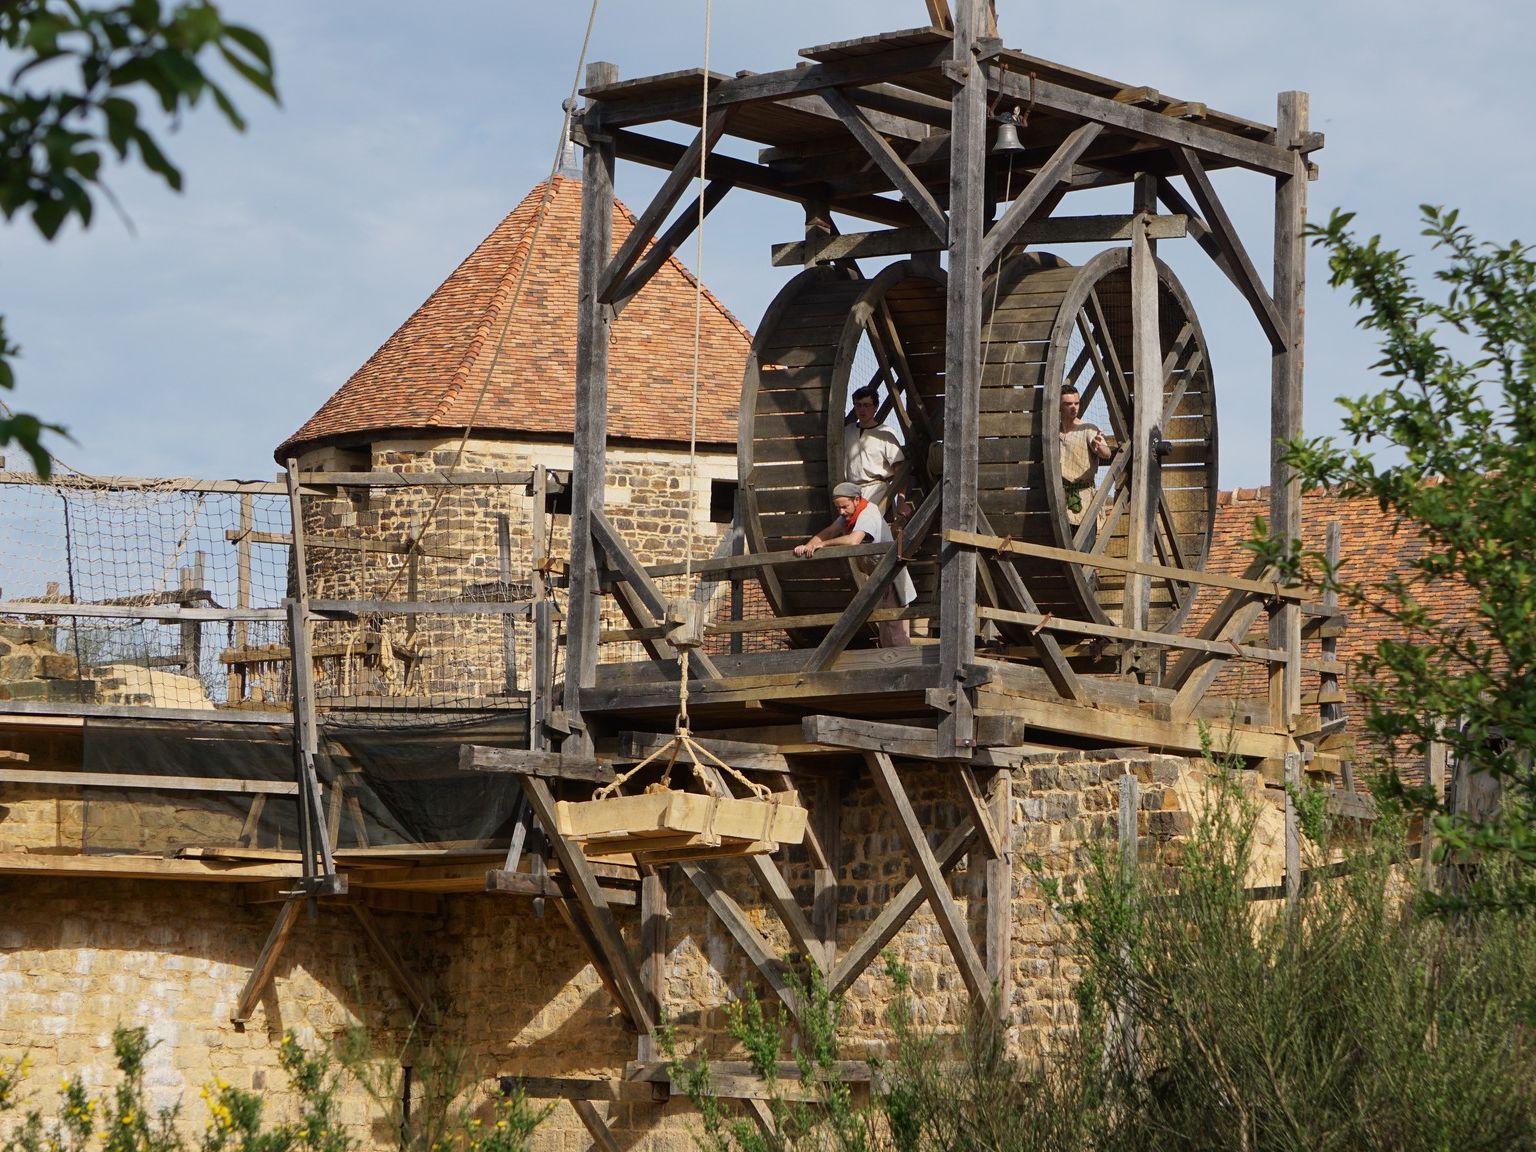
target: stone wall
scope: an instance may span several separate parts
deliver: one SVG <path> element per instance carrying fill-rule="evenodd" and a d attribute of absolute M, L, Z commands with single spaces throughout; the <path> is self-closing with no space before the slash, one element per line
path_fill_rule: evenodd
<path fill-rule="evenodd" d="M 311 1045 L 326 1043 L 353 1024 L 365 1024 L 384 1053 L 400 1052 L 410 1013 L 346 909 L 328 908 L 300 920 L 255 1016 L 243 1030 L 227 1020 L 278 908 L 272 904 L 244 904 L 238 887 L 219 884 L 0 877 L 0 1057 L 32 1052 L 37 1100 L 45 1104 L 62 1076 L 80 1070 L 98 1087 L 110 1069 L 110 1032 L 115 1023 L 144 1023 L 159 1045 L 151 1056 L 149 1084 L 157 1106 L 183 1102 L 191 1126 L 202 1123 L 197 1089 L 215 1075 L 240 1087 L 265 1087 L 284 1105 L 276 1045 L 287 1029 Z M 636 1049 L 580 947 L 553 907 L 540 919 L 524 898 L 484 895 L 445 897 L 436 913 L 374 913 L 383 933 L 446 1008 L 444 1036 L 463 1047 L 478 1075 L 608 1076 L 620 1072 Z M 1165 853 L 1187 832 L 1200 795 L 1200 773 L 1181 759 L 1131 753 L 1039 755 L 1015 771 L 1010 1017 L 1014 1044 L 1032 1050 L 1072 1021 L 1073 953 L 1030 868 L 1032 862 L 1071 891 L 1097 849 L 1114 843 L 1120 778 L 1129 772 L 1142 780 L 1141 835 L 1145 858 Z M 685 1052 L 701 1046 L 723 1054 L 723 1007 L 751 983 L 773 997 L 676 868 L 668 870 L 669 930 L 665 1000 Z M 851 776 L 842 798 L 839 945 L 848 948 L 910 875 L 895 829 L 867 780 Z M 956 1024 L 966 1007 L 965 988 L 931 912 L 924 906 L 890 945 L 912 973 L 921 1023 Z M 616 1111 L 621 1146 L 672 1152 L 692 1147 L 686 1108 L 630 1105 Z M 850 1057 L 880 1049 L 891 981 L 874 969 L 856 980 L 847 999 Z M 920 820 L 938 837 L 958 819 L 963 802 L 955 782 L 938 767 L 900 763 Z M 951 889 L 979 941 L 986 912 L 979 855 L 956 869 Z M 739 862 L 722 864 L 723 877 L 776 948 L 790 950 L 774 916 L 750 899 L 755 890 Z M 344 1115 L 365 1147 L 387 1147 L 387 1126 L 363 1093 L 351 1090 Z M 538 1148 L 565 1151 L 589 1146 L 573 1112 L 563 1104 L 540 1131 Z M 803 906 L 809 906 L 810 872 L 798 848 L 789 854 L 786 873 Z M 618 919 L 633 945 L 638 939 L 637 915 L 621 908 Z"/>
<path fill-rule="evenodd" d="M 306 559 L 312 597 L 406 600 L 413 580 L 400 554 L 325 546 L 327 540 L 382 542 L 397 547 L 420 538 L 414 581 L 419 599 L 475 598 L 473 587 L 499 580 L 498 517 L 507 517 L 513 582 L 527 582 L 531 576 L 535 517 L 532 500 L 519 486 L 466 486 L 448 490 L 424 486 L 344 490 L 333 497 L 305 499 Z M 329 696 L 383 695 L 464 699 L 495 697 L 508 689 L 502 618 L 488 615 L 445 614 L 321 626 L 315 634 L 317 648 L 345 653 L 320 658 L 317 691 L 322 701 Z M 694 557 L 713 555 L 728 525 L 711 522 L 711 485 L 736 480 L 735 454 L 700 451 L 691 484 L 687 452 L 611 447 L 607 455 L 606 514 L 643 564 L 682 560 L 692 523 Z M 458 467 L 468 471 L 530 472 L 537 465 L 567 473 L 572 465 L 572 447 L 554 443 L 471 440 Z M 455 463 L 458 439 L 379 441 L 354 466 L 406 474 L 437 472 Z M 518 688 L 528 688 L 531 625 L 523 618 L 514 622 Z M 569 556 L 569 516 L 551 516 L 545 553 L 563 560 Z M 333 450 L 319 450 L 301 461 L 304 470 L 342 466 Z M 609 645 L 603 659 L 637 658 L 638 646 Z M 619 629 L 628 625 L 610 603 L 603 626 Z"/>

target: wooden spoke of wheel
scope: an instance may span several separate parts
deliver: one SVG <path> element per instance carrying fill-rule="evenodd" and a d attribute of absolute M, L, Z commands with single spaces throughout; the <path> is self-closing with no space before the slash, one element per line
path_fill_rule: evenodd
<path fill-rule="evenodd" d="M 1111 511 L 1103 530 L 1099 532 L 1092 545 L 1087 551 L 1091 556 L 1102 553 L 1109 541 L 1113 537 L 1119 521 L 1128 509 L 1130 494 L 1129 487 L 1122 487 L 1115 495 Z M 1093 523 L 1086 515 L 1073 542 L 1079 551 L 1085 551 L 1080 545 L 1086 533 L 1081 529 Z"/>
<path fill-rule="evenodd" d="M 1110 495 L 1129 462 L 1129 452 L 1120 452 L 1114 459 L 1109 466 L 1101 483 L 1097 485 L 1095 494 L 1073 536 L 1072 547 L 1081 552 L 1090 527 L 1097 518 L 1100 510 Z"/>
<path fill-rule="evenodd" d="M 1089 328 L 1094 332 L 1104 358 L 1112 371 L 1106 374 L 1105 386 L 1106 400 L 1113 422 L 1117 421 L 1116 434 L 1124 439 L 1120 430 L 1133 427 L 1133 423 L 1126 414 L 1134 410 L 1131 401 L 1131 385 L 1122 365 L 1113 341 L 1109 337 L 1109 327 L 1096 288 L 1088 293 L 1087 307 L 1092 312 Z M 1112 385 L 1117 383 L 1119 387 L 1118 394 Z"/>
<path fill-rule="evenodd" d="M 875 311 L 874 318 L 875 323 L 869 331 L 878 333 L 881 345 L 885 349 L 894 369 L 895 374 L 903 384 L 901 403 L 908 408 L 908 422 L 903 426 L 909 429 L 914 421 L 930 439 L 935 436 L 933 420 L 913 379 L 911 368 L 900 340 L 899 333 L 886 300 L 882 298 Z"/>
<path fill-rule="evenodd" d="M 1160 492 L 1158 501 L 1156 526 L 1159 530 L 1154 532 L 1154 544 L 1162 564 L 1183 569 L 1188 567 L 1184 557 L 1165 501 Z M 1190 585 L 1170 578 L 1165 578 L 1171 597 L 1177 609 L 1181 608 L 1190 591 Z"/>
<path fill-rule="evenodd" d="M 1086 343 L 1070 370 L 1065 374 L 1064 383 L 1077 387 L 1082 372 L 1092 359 L 1090 347 Z M 1087 407 L 1100 384 L 1101 378 L 1096 370 L 1094 375 L 1086 386 L 1080 389 L 1083 409 Z"/>

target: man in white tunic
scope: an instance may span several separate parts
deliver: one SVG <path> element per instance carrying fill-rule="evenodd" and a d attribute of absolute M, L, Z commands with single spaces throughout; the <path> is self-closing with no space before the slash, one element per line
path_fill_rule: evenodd
<path fill-rule="evenodd" d="M 852 395 L 853 422 L 845 424 L 843 444 L 846 479 L 859 487 L 862 496 L 883 513 L 889 511 L 889 500 L 894 485 L 900 477 L 904 461 L 903 445 L 892 428 L 877 421 L 878 407 L 878 390 L 873 386 L 866 385 L 855 390 Z"/>
<path fill-rule="evenodd" d="M 889 543 L 893 538 L 889 528 L 874 504 L 864 497 L 859 485 L 845 481 L 833 489 L 833 503 L 838 515 L 834 521 L 793 550 L 797 556 L 812 557 L 822 548 L 829 546 L 856 545 L 864 543 Z M 878 608 L 906 607 L 916 599 L 916 590 L 909 573 L 903 565 L 879 599 Z M 879 644 L 883 648 L 911 645 L 909 621 L 903 619 L 884 621 L 878 624 Z"/>

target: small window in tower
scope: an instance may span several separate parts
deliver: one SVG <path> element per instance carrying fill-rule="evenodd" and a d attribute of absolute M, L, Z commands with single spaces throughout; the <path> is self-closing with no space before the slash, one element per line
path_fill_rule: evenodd
<path fill-rule="evenodd" d="M 738 487 L 736 480 L 711 480 L 710 501 L 710 522 L 720 524 L 729 524 L 733 521 Z"/>
<path fill-rule="evenodd" d="M 572 511 L 572 490 L 569 480 L 563 489 L 556 491 L 547 491 L 545 498 L 545 509 L 547 514 L 569 516 Z"/>

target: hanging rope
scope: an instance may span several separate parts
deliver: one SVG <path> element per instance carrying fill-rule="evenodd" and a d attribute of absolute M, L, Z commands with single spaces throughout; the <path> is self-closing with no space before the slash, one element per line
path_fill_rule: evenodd
<path fill-rule="evenodd" d="M 706 140 L 709 111 L 710 77 L 709 70 L 712 34 L 712 0 L 704 0 L 704 42 L 700 110 L 700 141 L 698 179 L 698 215 L 696 223 L 696 257 L 694 279 L 694 307 L 688 479 L 687 494 L 691 505 L 697 482 L 697 456 L 698 404 L 701 368 L 703 293 L 704 229 L 706 211 L 707 147 L 702 146 Z M 675 728 L 678 738 L 692 745 L 689 735 L 688 692 L 691 647 L 682 647 L 680 658 L 679 707 Z M 694 546 L 694 516 L 691 506 L 686 516 L 685 557 L 685 583 L 691 587 Z"/>

